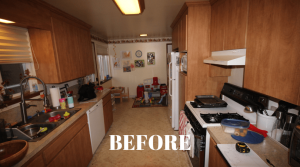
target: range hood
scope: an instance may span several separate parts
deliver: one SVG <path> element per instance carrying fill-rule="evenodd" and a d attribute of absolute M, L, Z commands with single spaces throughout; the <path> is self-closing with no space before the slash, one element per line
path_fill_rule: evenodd
<path fill-rule="evenodd" d="M 231 66 L 238 65 L 245 65 L 246 53 L 246 49 L 237 49 L 235 50 L 215 51 L 211 54 L 212 56 L 206 59 L 204 59 L 204 63 L 219 65 Z"/>

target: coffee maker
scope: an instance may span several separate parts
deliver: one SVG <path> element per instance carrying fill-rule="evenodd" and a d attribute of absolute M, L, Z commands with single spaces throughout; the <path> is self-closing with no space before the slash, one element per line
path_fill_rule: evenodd
<path fill-rule="evenodd" d="M 300 116 L 299 114 L 296 120 L 295 127 L 294 127 L 291 139 L 290 149 L 289 160 L 289 164 L 294 167 L 296 167 L 300 166 Z"/>

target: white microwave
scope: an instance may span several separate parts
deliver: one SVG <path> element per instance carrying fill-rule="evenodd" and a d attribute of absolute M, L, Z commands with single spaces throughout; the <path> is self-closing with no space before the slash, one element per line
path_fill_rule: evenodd
<path fill-rule="evenodd" d="M 183 57 L 182 55 L 181 62 L 181 71 L 183 72 L 187 72 L 187 55 L 186 53 Z"/>

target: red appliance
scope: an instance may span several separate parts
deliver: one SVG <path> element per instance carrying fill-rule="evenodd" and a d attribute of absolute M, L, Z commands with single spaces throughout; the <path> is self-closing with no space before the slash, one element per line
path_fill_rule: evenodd
<path fill-rule="evenodd" d="M 143 97 L 144 91 L 144 86 L 138 86 L 137 89 L 137 98 Z"/>
<path fill-rule="evenodd" d="M 167 89 L 168 89 L 166 84 L 161 84 L 160 87 L 160 94 L 161 96 L 167 93 Z"/>

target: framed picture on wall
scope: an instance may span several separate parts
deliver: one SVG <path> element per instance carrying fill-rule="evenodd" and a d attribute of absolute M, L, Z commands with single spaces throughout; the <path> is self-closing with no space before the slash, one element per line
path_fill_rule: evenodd
<path fill-rule="evenodd" d="M 121 59 L 118 57 L 112 57 L 113 68 L 116 69 L 121 69 Z"/>
<path fill-rule="evenodd" d="M 131 65 L 130 60 L 123 60 L 123 72 L 131 72 Z"/>
<path fill-rule="evenodd" d="M 145 63 L 144 60 L 134 60 L 134 64 L 136 68 L 140 68 L 145 67 Z"/>
<path fill-rule="evenodd" d="M 147 65 L 155 65 L 155 52 L 148 52 L 147 55 Z"/>
<path fill-rule="evenodd" d="M 121 58 L 124 59 L 132 59 L 131 51 L 121 51 Z"/>

